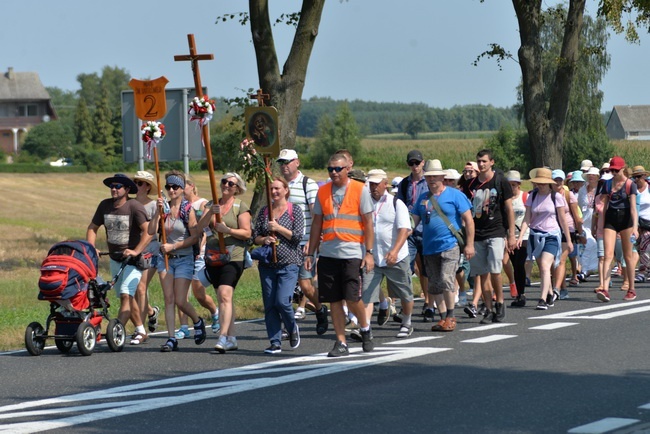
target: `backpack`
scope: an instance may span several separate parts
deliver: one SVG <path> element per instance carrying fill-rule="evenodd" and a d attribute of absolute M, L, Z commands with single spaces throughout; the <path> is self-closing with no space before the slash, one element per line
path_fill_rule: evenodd
<path fill-rule="evenodd" d="M 288 207 L 287 210 L 289 215 L 292 222 L 294 221 L 293 210 L 293 204 L 290 202 L 286 202 L 288 203 Z M 269 214 L 268 207 L 266 207 L 263 213 L 264 217 L 268 219 Z"/>
<path fill-rule="evenodd" d="M 41 266 L 41 275 L 38 282 L 39 290 L 38 300 L 66 300 L 72 298 L 78 293 L 87 290 L 89 281 L 97 276 L 98 260 L 97 252 L 94 246 L 85 240 L 59 242 L 52 246 Z"/>

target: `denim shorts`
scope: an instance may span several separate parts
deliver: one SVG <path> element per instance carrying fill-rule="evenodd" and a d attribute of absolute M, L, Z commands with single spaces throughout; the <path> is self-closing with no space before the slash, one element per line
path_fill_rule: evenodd
<path fill-rule="evenodd" d="M 546 252 L 551 254 L 551 255 L 555 256 L 560 249 L 557 238 L 553 237 L 547 237 L 545 240 L 544 246 L 542 250 L 542 253 Z M 532 236 L 529 238 L 530 250 L 528 251 L 535 251 L 535 247 L 536 249 L 534 238 Z"/>
<path fill-rule="evenodd" d="M 193 255 L 188 255 L 168 258 L 169 270 L 165 270 L 165 261 L 163 256 L 159 254 L 157 268 L 159 273 L 166 271 L 171 274 L 176 278 L 191 280 L 193 279 L 194 271 L 194 259 Z"/>
<path fill-rule="evenodd" d="M 199 255 L 195 257 L 194 263 L 194 267 L 193 280 L 195 280 L 200 281 L 199 272 L 203 270 L 205 267 L 205 262 L 204 257 L 203 255 Z"/>
<path fill-rule="evenodd" d="M 127 294 L 131 296 L 134 296 L 142 275 L 142 271 L 133 265 L 127 265 L 120 277 L 114 285 L 114 290 L 116 294 Z M 121 266 L 120 262 L 110 259 L 110 268 L 111 276 L 115 276 Z"/>

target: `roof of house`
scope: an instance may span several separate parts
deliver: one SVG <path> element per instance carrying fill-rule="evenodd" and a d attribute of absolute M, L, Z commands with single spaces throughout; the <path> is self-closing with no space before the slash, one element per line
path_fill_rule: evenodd
<path fill-rule="evenodd" d="M 612 113 L 616 112 L 620 120 L 622 126 L 625 131 L 650 131 L 650 105 L 616 105 L 613 110 Z"/>
<path fill-rule="evenodd" d="M 40 80 L 38 73 L 32 72 L 14 72 L 13 68 L 9 68 L 4 74 L 0 75 L 0 100 L 49 100 L 50 96 Z"/>

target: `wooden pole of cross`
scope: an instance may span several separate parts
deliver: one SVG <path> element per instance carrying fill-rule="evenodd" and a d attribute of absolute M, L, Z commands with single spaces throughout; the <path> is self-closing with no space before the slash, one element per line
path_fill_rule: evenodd
<path fill-rule="evenodd" d="M 194 80 L 196 97 L 200 98 L 203 96 L 200 72 L 198 62 L 202 60 L 214 60 L 214 54 L 197 54 L 194 36 L 192 33 L 187 35 L 190 53 L 189 55 L 174 55 L 174 61 L 189 61 L 192 69 Z M 202 139 L 206 152 L 210 184 L 213 204 L 218 205 L 219 197 L 217 191 L 217 186 L 214 171 L 213 157 L 212 157 L 209 132 L 209 126 L 206 122 L 202 127 Z M 226 251 L 223 233 L 218 232 L 218 236 L 220 253 L 225 253 Z M 222 223 L 221 214 L 217 213 L 215 219 L 217 223 Z"/>
<path fill-rule="evenodd" d="M 265 187 L 267 199 L 268 214 L 269 222 L 274 219 L 273 215 L 271 193 L 271 188 L 270 181 L 272 177 L 271 160 L 268 154 L 264 154 L 263 157 L 264 158 L 266 174 L 265 179 Z M 265 107 L 265 101 L 270 100 L 270 95 L 263 93 L 262 89 L 258 89 L 257 94 L 249 94 L 249 99 L 257 99 L 259 107 Z M 272 244 L 272 248 L 273 262 L 277 262 L 277 257 L 276 244 Z M 270 235 L 275 235 L 272 231 Z"/>

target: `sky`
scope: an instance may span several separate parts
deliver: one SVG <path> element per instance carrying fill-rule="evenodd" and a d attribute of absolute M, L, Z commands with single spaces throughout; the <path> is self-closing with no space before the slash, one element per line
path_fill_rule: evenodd
<path fill-rule="evenodd" d="M 516 56 L 519 43 L 516 16 L 509 0 L 379 0 L 327 0 L 309 66 L 302 99 L 317 97 L 385 102 L 424 103 L 431 107 L 448 108 L 456 105 L 479 104 L 507 107 L 516 103 L 516 88 L 522 74 L 516 61 L 505 61 L 501 71 L 494 60 L 483 59 L 477 67 L 471 64 L 493 42 L 499 43 Z M 77 74 L 101 73 L 103 66 L 124 68 L 133 78 L 144 79 L 166 76 L 168 89 L 194 86 L 189 62 L 174 62 L 173 55 L 189 53 L 187 34 L 194 33 L 198 53 L 213 53 L 216 60 L 199 62 L 202 81 L 210 96 L 241 97 L 246 89 L 258 87 L 256 64 L 249 26 L 242 26 L 236 21 L 215 23 L 217 16 L 247 10 L 249 2 L 242 0 L 222 0 L 198 3 L 176 0 L 102 2 L 95 0 L 33 0 L 3 2 L 0 32 L 0 73 L 12 66 L 16 72 L 37 72 L 45 86 L 74 91 L 79 89 Z M 611 67 L 600 86 L 604 92 L 603 113 L 616 105 L 650 104 L 647 72 L 650 68 L 650 36 L 643 32 L 640 45 L 629 44 L 611 31 L 607 49 L 611 56 Z M 283 66 L 293 38 L 293 28 L 282 24 L 273 28 L 279 61 Z M 271 19 L 300 9 L 301 2 L 296 0 L 270 0 Z M 595 0 L 588 0 L 587 13 L 595 16 L 597 6 Z M 556 4 L 555 0 L 547 0 L 545 6 Z"/>

